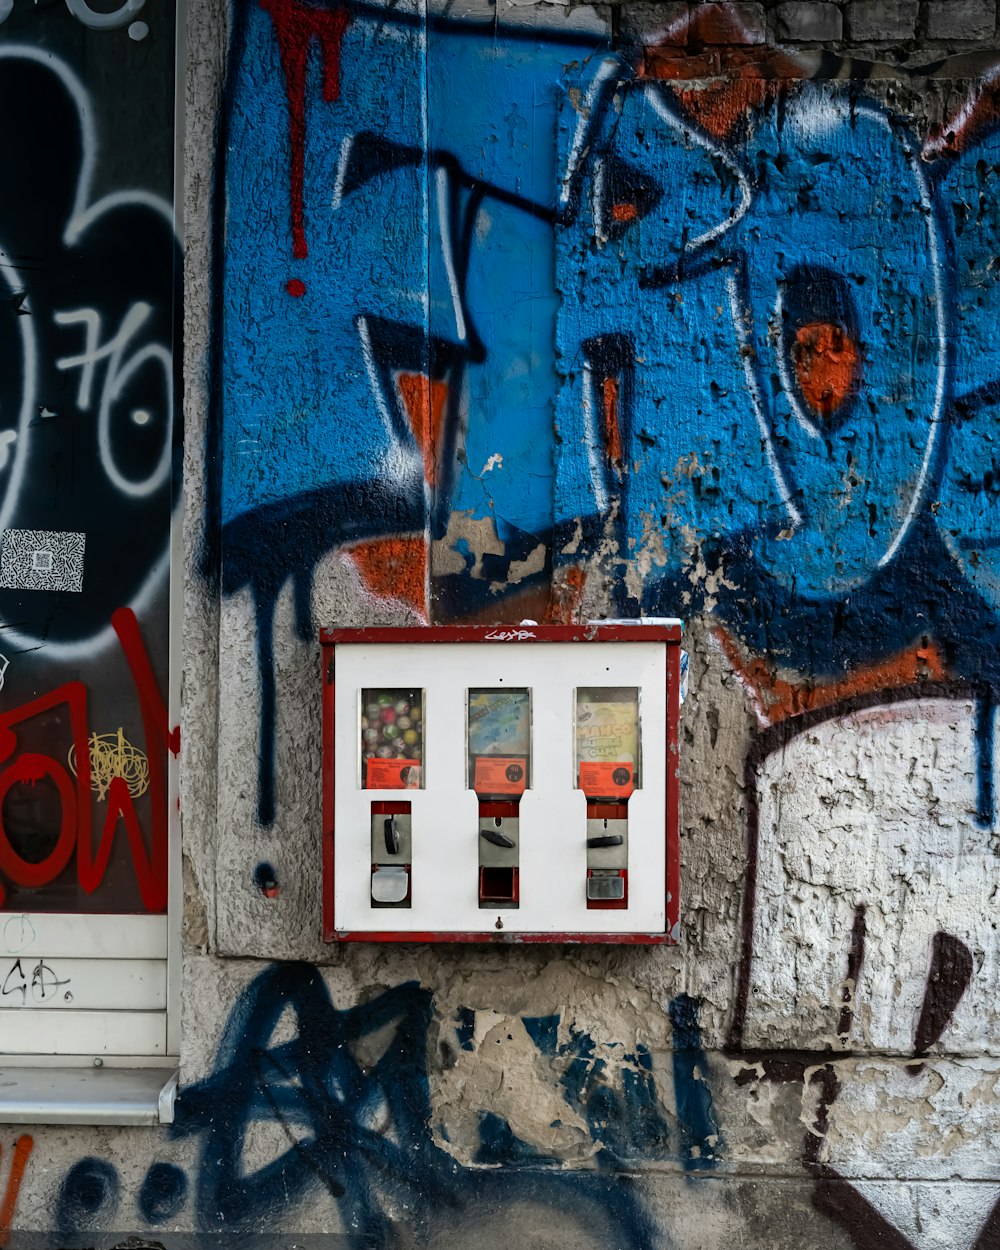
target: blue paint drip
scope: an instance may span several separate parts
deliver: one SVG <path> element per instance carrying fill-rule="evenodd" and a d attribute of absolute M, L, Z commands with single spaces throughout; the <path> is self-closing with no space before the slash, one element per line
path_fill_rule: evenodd
<path fill-rule="evenodd" d="M 707 1080 L 708 1068 L 707 1059 L 701 1043 L 697 1001 L 685 993 L 671 1000 L 669 1013 L 673 1029 L 673 1057 L 675 1101 L 682 1142 L 682 1165 L 688 1172 L 716 1168 L 723 1145 L 713 1101 Z"/>
<path fill-rule="evenodd" d="M 995 716 L 997 705 L 993 697 L 984 695 L 978 701 L 976 709 L 975 731 L 976 745 L 977 811 L 976 816 L 978 824 L 984 828 L 992 828 L 995 820 L 994 769 L 995 741 Z"/>
<path fill-rule="evenodd" d="M 253 876 L 254 884 L 263 893 L 276 890 L 278 886 L 277 875 L 272 865 L 268 861 L 263 861 L 256 866 Z"/>

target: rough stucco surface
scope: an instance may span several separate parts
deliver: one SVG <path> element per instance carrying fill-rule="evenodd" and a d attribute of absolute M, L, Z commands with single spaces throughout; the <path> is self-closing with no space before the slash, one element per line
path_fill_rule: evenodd
<path fill-rule="evenodd" d="M 457 34 L 445 13 L 422 41 L 402 17 L 358 12 L 336 37 L 295 6 L 194 2 L 187 13 L 184 222 L 183 742 L 183 1031 L 177 1123 L 152 1130 L 4 1126 L 0 1136 L 0 1244 L 15 1246 L 548 1247 L 986 1250 L 1000 1235 L 1000 1035 L 996 1003 L 996 470 L 998 193 L 993 6 L 923 4 L 507 5 L 494 25 Z M 319 625 L 597 618 L 641 613 L 683 615 L 691 685 L 682 713 L 682 939 L 676 948 L 326 946 L 321 942 Z M 291 163 L 295 39 L 311 46 L 300 249 Z M 320 90 L 320 38 L 339 45 L 338 92 Z M 15 1185 L 15 1143 L 29 1136 L 31 1152 Z"/>

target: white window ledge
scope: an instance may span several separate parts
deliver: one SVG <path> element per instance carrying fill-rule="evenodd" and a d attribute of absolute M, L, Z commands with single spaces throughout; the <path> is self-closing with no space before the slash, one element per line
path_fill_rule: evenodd
<path fill-rule="evenodd" d="M 173 1122 L 178 1072 L 169 1068 L 0 1067 L 0 1123 L 33 1124 L 142 1125 L 168 1124 Z"/>

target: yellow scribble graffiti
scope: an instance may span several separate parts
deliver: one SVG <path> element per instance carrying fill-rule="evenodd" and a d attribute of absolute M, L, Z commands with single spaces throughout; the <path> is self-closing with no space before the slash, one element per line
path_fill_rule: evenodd
<path fill-rule="evenodd" d="M 116 733 L 100 735 L 92 733 L 88 742 L 90 761 L 91 785 L 100 801 L 106 798 L 113 778 L 121 778 L 126 781 L 131 796 L 135 798 L 145 793 L 149 784 L 149 769 L 145 754 L 126 740 L 120 726 Z M 68 762 L 73 775 L 77 775 L 75 744 L 68 752 Z"/>

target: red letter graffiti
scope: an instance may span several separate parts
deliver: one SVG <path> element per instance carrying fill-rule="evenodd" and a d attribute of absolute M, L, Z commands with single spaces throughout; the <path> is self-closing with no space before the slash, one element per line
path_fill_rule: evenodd
<path fill-rule="evenodd" d="M 71 859 L 76 842 L 77 808 L 72 782 L 65 768 L 49 756 L 32 753 L 24 753 L 0 775 L 0 869 L 12 879 L 25 886 L 35 888 L 48 884 L 60 874 Z M 55 783 L 60 799 L 60 829 L 56 845 L 47 857 L 39 862 L 31 862 L 18 855 L 11 845 L 3 827 L 2 814 L 3 802 L 11 786 L 18 783 L 33 785 L 47 776 Z"/>
<path fill-rule="evenodd" d="M 149 852 L 126 779 L 113 777 L 107 793 L 108 805 L 96 851 L 93 844 L 90 748 L 86 689 L 80 681 L 69 683 L 0 717 L 0 763 L 12 756 L 17 748 L 16 726 L 62 705 L 67 705 L 77 773 L 75 789 L 66 767 L 50 755 L 26 752 L 15 758 L 0 775 L 0 870 L 19 885 L 36 888 L 53 880 L 64 870 L 76 848 L 78 881 L 85 892 L 92 894 L 104 878 L 120 820 L 124 822 L 143 906 L 150 912 L 163 912 L 167 905 L 168 826 L 165 758 L 167 749 L 176 755 L 179 749 L 179 729 L 169 730 L 167 707 L 158 688 L 134 613 L 129 609 L 120 609 L 111 617 L 138 696 L 148 756 L 151 823 Z M 57 844 L 41 862 L 30 862 L 18 855 L 11 844 L 3 822 L 3 800 L 13 784 L 33 785 L 48 777 L 55 785 L 60 800 L 60 823 Z M 6 897 L 0 883 L 0 904 Z"/>

